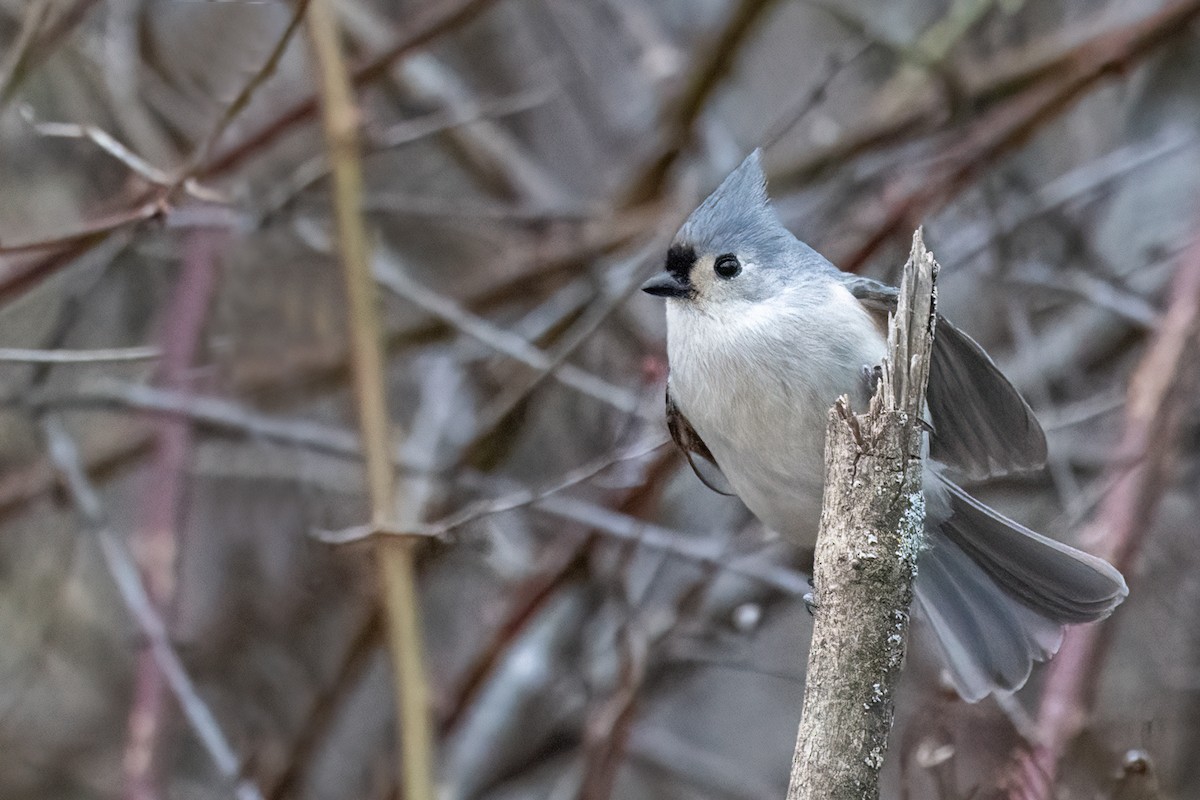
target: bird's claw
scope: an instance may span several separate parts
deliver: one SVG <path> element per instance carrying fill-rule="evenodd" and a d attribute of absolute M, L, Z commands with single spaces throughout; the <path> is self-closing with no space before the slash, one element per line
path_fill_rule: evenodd
<path fill-rule="evenodd" d="M 820 606 L 814 591 L 809 591 L 802 596 L 802 600 L 810 616 L 815 616 L 815 612 Z"/>
<path fill-rule="evenodd" d="M 882 365 L 863 365 L 861 368 L 861 376 L 868 395 L 873 397 L 883 376 Z"/>

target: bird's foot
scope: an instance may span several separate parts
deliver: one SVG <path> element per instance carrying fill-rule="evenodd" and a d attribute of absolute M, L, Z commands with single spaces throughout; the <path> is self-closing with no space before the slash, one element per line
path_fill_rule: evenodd
<path fill-rule="evenodd" d="M 815 612 L 820 606 L 819 602 L 816 598 L 815 591 L 809 591 L 802 596 L 802 600 L 810 616 L 815 616 Z"/>
<path fill-rule="evenodd" d="M 874 396 L 879 384 L 882 379 L 883 373 L 881 365 L 863 365 L 861 368 L 861 376 L 868 396 Z"/>

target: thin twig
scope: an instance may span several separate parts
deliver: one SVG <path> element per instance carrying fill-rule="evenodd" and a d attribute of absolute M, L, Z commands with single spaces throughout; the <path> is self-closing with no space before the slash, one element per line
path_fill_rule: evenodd
<path fill-rule="evenodd" d="M 397 533 L 419 536 L 442 537 L 458 529 L 489 516 L 526 507 L 590 480 L 615 465 L 644 458 L 668 444 L 663 440 L 647 444 L 643 443 L 615 453 L 601 456 L 566 472 L 561 478 L 543 486 L 519 489 L 494 498 L 487 498 L 471 503 L 436 521 L 407 526 Z M 342 544 L 360 540 L 377 532 L 366 525 L 337 531 L 321 531 L 316 534 L 320 540 L 333 544 Z"/>
<path fill-rule="evenodd" d="M 520 336 L 468 311 L 452 299 L 436 292 L 412 279 L 393 258 L 376 257 L 374 273 L 376 280 L 385 288 L 480 342 L 545 374 L 552 375 L 563 383 L 626 414 L 638 413 L 642 404 L 635 394 L 580 368 L 567 364 L 558 365 L 554 356 L 549 355 Z"/>
<path fill-rule="evenodd" d="M 187 396 L 153 387 L 128 385 L 109 380 L 97 380 L 76 395 L 31 397 L 23 404 L 36 410 L 76 406 L 83 397 L 83 405 L 110 404 L 118 408 L 148 409 L 167 414 L 182 415 L 212 430 L 253 437 L 355 460 L 363 458 L 359 437 L 351 430 L 313 421 L 282 418 L 250 410 L 232 401 L 209 397 Z M 798 572 L 770 565 L 762 566 L 722 559 L 719 543 L 646 522 L 578 498 L 549 494 L 531 503 L 532 510 L 562 519 L 582 523 L 613 539 L 639 542 L 643 545 L 700 564 L 714 564 L 727 571 L 747 577 L 794 595 L 804 594 L 809 584 Z M 510 497 L 530 490 L 518 482 L 469 470 L 461 470 L 445 477 L 466 489 L 488 492 L 499 497 Z M 402 448 L 392 448 L 390 457 L 395 467 L 403 471 L 415 471 L 421 468 L 407 459 Z M 364 526 L 357 537 L 382 531 L 367 531 Z"/>
<path fill-rule="evenodd" d="M 393 63 L 428 44 L 443 34 L 462 26 L 497 0 L 463 0 L 453 5 L 442 3 L 426 18 L 414 25 L 412 30 L 387 49 L 354 68 L 351 79 L 356 86 L 371 82 L 384 76 Z M 198 171 L 198 177 L 210 177 L 228 172 L 278 139 L 296 125 L 315 117 L 319 107 L 318 96 L 313 94 L 284 110 L 261 129 L 216 155 Z"/>
<path fill-rule="evenodd" d="M 486 187 L 500 190 L 505 195 L 524 203 L 545 207 L 559 207 L 573 204 L 578 197 L 562 181 L 551 167 L 538 159 L 525 142 L 504 127 L 483 119 L 474 125 L 456 127 L 449 131 L 447 137 L 456 155 L 465 158 L 477 180 Z M 387 78 L 404 96 L 469 115 L 478 105 L 469 81 L 463 79 L 451 65 L 435 53 L 423 52 L 393 64 L 387 71 Z M 394 24 L 375 4 L 354 0 L 337 0 L 337 7 L 343 24 L 352 41 L 363 50 L 376 49 L 395 39 Z"/>
<path fill-rule="evenodd" d="M 27 4 L 21 31 L 0 66 L 0 111 L 15 96 L 23 80 L 30 75 L 38 62 L 44 60 L 84 18 L 87 12 L 99 0 L 75 0 L 65 3 L 54 0 L 37 0 Z"/>
<path fill-rule="evenodd" d="M 100 498 L 83 468 L 75 442 L 57 416 L 47 415 L 41 419 L 41 427 L 51 459 L 62 477 L 74 504 L 99 546 L 107 567 L 128 609 L 146 640 L 156 662 L 187 720 L 221 776 L 234 785 L 235 796 L 241 800 L 264 800 L 257 787 L 241 774 L 241 762 L 172 645 L 164 622 L 151 599 L 128 547 L 108 526 Z"/>
<path fill-rule="evenodd" d="M 665 140 L 648 164 L 636 175 L 622 201 L 623 206 L 630 207 L 652 201 L 660 196 L 673 167 L 692 142 L 696 125 L 713 95 L 732 70 L 745 46 L 765 16 L 776 4 L 777 0 L 740 0 L 734 8 L 720 34 L 700 50 L 700 55 L 685 87 L 668 111 L 664 126 Z"/>
<path fill-rule="evenodd" d="M 267 800 L 284 800 L 297 794 L 298 784 L 311 767 L 320 745 L 349 696 L 358 687 L 363 674 L 370 663 L 370 657 L 382 643 L 384 630 L 382 615 L 377 605 L 372 605 L 350 639 L 329 684 L 319 692 L 308 708 L 302 728 L 289 744 L 287 757 L 282 761 L 286 766 L 264 789 Z"/>
<path fill-rule="evenodd" d="M 253 95 L 275 72 L 306 13 L 310 0 L 295 0 L 293 13 L 287 25 L 261 66 L 251 76 L 231 102 L 225 108 L 209 133 L 195 149 L 182 174 L 189 177 L 210 159 L 213 149 L 238 115 L 247 107 Z"/>
<path fill-rule="evenodd" d="M 128 211 L 86 222 L 75 230 L 38 240 L 13 244 L 0 243 L 0 255 L 16 255 L 70 247 L 78 245 L 86 249 L 104 240 L 110 234 L 160 216 L 165 212 L 163 192 L 159 191 L 156 198 Z M 15 275 L 6 274 L 0 277 L 0 299 L 17 284 L 25 285 L 29 280 L 23 270 L 14 270 Z M 56 262 L 50 266 L 69 264 L 69 260 Z M 38 274 L 48 271 L 38 269 Z"/>
<path fill-rule="evenodd" d="M 11 398 L 0 404 L 38 409 L 98 406 L 141 410 L 180 416 L 210 428 L 352 458 L 361 457 L 357 437 L 352 430 L 327 426 L 317 422 L 259 413 L 231 401 L 219 398 L 185 394 L 175 391 L 145 385 L 124 383 L 106 378 L 83 382 L 78 389 L 66 395 L 31 393 L 23 398 Z"/>
<path fill-rule="evenodd" d="M 73 364 L 115 363 L 144 361 L 158 359 L 163 351 L 157 346 L 139 346 L 137 347 L 80 350 L 64 349 L 46 350 L 42 349 L 0 348 L 0 363 Z"/>
<path fill-rule="evenodd" d="M 0 301 L 21 290 L 70 263 L 114 234 L 161 214 L 165 209 L 160 191 L 143 193 L 131 202 L 132 209 L 88 224 L 81 230 L 38 241 L 9 246 L 0 243 L 0 254 L 34 252 L 51 249 L 57 251 L 25 267 L 0 275 Z M 472 19 L 497 0 L 465 0 L 457 5 L 438 9 L 426 19 L 416 25 L 411 33 L 384 52 L 366 62 L 353 72 L 354 82 L 360 85 L 381 77 L 392 63 Z M 263 128 L 213 158 L 188 177 L 200 180 L 227 172 L 258 153 L 297 124 L 313 117 L 319 108 L 315 93 L 286 110 Z M 95 0 L 79 0 L 78 7 Z"/>
<path fill-rule="evenodd" d="M 1133 24 L 1097 38 L 1076 49 L 1073 58 L 1062 65 L 1061 72 L 1036 84 L 974 120 L 957 138 L 958 142 L 944 154 L 943 164 L 914 190 L 892 202 L 884 212 L 883 219 L 851 254 L 837 262 L 846 270 L 854 272 L 885 242 L 908 226 L 912 220 L 925 216 L 942 207 L 988 167 L 1021 145 L 1043 125 L 1067 111 L 1090 90 L 1107 78 L 1129 74 L 1131 66 L 1156 51 L 1165 43 L 1190 30 L 1190 24 L 1200 16 L 1200 0 L 1188 0 L 1161 10 Z"/>
<path fill-rule="evenodd" d="M 766 150 L 780 140 L 818 106 L 823 103 L 834 80 L 847 68 L 871 50 L 872 42 L 865 42 L 858 45 L 845 54 L 834 54 L 828 59 L 824 74 L 793 103 L 769 125 L 762 137 L 761 146 Z"/>
<path fill-rule="evenodd" d="M 373 132 L 369 127 L 365 132 L 368 156 L 408 144 L 484 119 L 494 119 L 532 109 L 547 101 L 553 94 L 552 87 L 541 87 L 489 101 L 481 100 L 471 112 L 453 111 L 437 111 L 397 123 L 383 130 Z M 257 215 L 260 226 L 289 207 L 307 190 L 328 177 L 329 167 L 324 154 L 317 154 L 295 168 L 279 189 L 272 191 Z"/>

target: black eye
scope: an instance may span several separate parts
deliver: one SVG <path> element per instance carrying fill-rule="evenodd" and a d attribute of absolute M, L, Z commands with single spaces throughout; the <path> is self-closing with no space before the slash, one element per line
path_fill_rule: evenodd
<path fill-rule="evenodd" d="M 715 273 L 722 278 L 727 279 L 731 279 L 736 276 L 741 272 L 741 265 L 735 254 L 725 254 L 717 257 L 714 266 Z"/>

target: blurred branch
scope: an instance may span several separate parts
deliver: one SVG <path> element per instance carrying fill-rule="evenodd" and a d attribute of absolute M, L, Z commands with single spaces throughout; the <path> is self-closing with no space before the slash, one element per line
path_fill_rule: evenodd
<path fill-rule="evenodd" d="M 372 150 L 396 148 L 462 126 L 485 120 L 493 120 L 516 114 L 536 108 L 552 99 L 559 90 L 553 86 L 536 86 L 530 89 L 491 99 L 481 99 L 465 104 L 434 111 L 415 118 L 393 124 L 383 129 L 368 132 L 368 141 Z"/>
<path fill-rule="evenodd" d="M 446 736 L 461 723 L 504 657 L 511 649 L 520 635 L 556 593 L 584 571 L 592 537 L 580 540 L 564 540 L 553 544 L 539 555 L 540 567 L 536 573 L 516 587 L 510 594 L 511 598 L 503 620 L 483 644 L 445 701 L 440 721 L 440 731 Z"/>
<path fill-rule="evenodd" d="M 126 545 L 108 526 L 100 498 L 83 468 L 75 442 L 57 416 L 48 415 L 41 418 L 41 430 L 52 460 L 63 479 L 73 503 L 97 542 L 106 565 L 126 606 L 146 640 L 156 663 L 196 736 L 209 755 L 219 774 L 233 785 L 235 796 L 240 800 L 263 800 L 258 788 L 242 776 L 240 761 L 172 646 L 165 624 L 140 577 L 138 569 Z"/>
<path fill-rule="evenodd" d="M 308 0 L 299 0 L 297 12 L 260 68 L 255 71 L 220 116 L 208 136 L 199 144 L 178 174 L 172 176 L 141 159 L 108 133 L 94 126 L 50 123 L 49 134 L 89 139 L 154 185 L 152 190 L 140 193 L 129 211 L 108 216 L 83 224 L 75 231 L 37 241 L 10 245 L 0 242 L 0 255 L 34 253 L 50 249 L 58 250 L 31 264 L 0 274 L 0 301 L 25 289 L 31 284 L 64 267 L 113 234 L 155 218 L 166 218 L 177 190 L 182 189 L 200 199 L 223 202 L 224 198 L 201 186 L 196 173 L 227 127 L 248 104 L 251 97 L 274 71 L 294 33 Z"/>
<path fill-rule="evenodd" d="M 660 560 L 640 597 L 635 597 L 624 581 L 616 580 L 615 600 L 624 619 L 615 635 L 620 660 L 615 685 L 593 708 L 587 719 L 584 734 L 584 763 L 579 800 L 609 800 L 613 795 L 621 765 L 626 758 L 630 738 L 646 698 L 671 661 L 670 656 L 674 644 L 707 621 L 706 608 L 714 596 L 715 581 L 721 574 L 721 568 L 715 563 L 706 564 L 698 576 L 683 585 L 666 608 L 651 600 L 651 586 L 657 584 L 665 562 Z M 623 508 L 631 513 L 659 504 L 663 486 L 674 471 L 674 460 L 669 454 L 657 462 L 635 494 L 625 500 Z M 639 550 L 637 542 L 621 549 L 625 569 L 631 569 Z M 729 542 L 727 537 L 721 544 L 723 557 Z"/>
<path fill-rule="evenodd" d="M 671 773 L 679 780 L 704 792 L 704 797 L 720 797 L 732 800 L 763 800 L 778 796 L 778 789 L 773 780 L 767 780 L 748 767 L 744 760 L 713 749 L 703 748 L 661 724 L 652 727 L 644 724 L 636 726 L 624 751 L 632 762 L 640 762 Z"/>
<path fill-rule="evenodd" d="M 54 254 L 43 262 L 24 269 L 10 269 L 0 276 L 0 301 L 28 286 L 34 279 L 43 277 L 50 272 L 69 263 L 82 252 L 106 239 L 108 235 L 127 227 L 159 217 L 166 212 L 165 195 L 161 190 L 154 199 L 128 211 L 104 217 L 85 223 L 73 231 L 39 240 L 14 244 L 0 243 L 0 255 L 17 255 L 52 249 L 62 249 L 68 252 Z"/>
<path fill-rule="evenodd" d="M 132 538 L 150 601 L 160 610 L 171 607 L 175 594 L 176 572 L 181 533 L 179 519 L 185 473 L 191 441 L 190 423 L 185 417 L 154 419 L 154 452 L 139 503 L 139 521 Z M 191 386 L 190 373 L 199 350 L 217 283 L 218 265 L 224 234 L 215 230 L 196 229 L 188 232 L 182 242 L 183 264 L 170 299 L 161 317 L 163 357 L 160 366 L 162 384 L 186 396 Z M 125 800 L 152 800 L 160 795 L 154 770 L 154 757 L 164 714 L 163 677 L 152 651 L 144 648 L 138 656 L 124 762 Z"/>
<path fill-rule="evenodd" d="M 370 656 L 382 642 L 384 633 L 383 617 L 377 605 L 373 605 L 350 639 L 333 677 L 313 701 L 306 714 L 301 729 L 292 741 L 284 761 L 285 769 L 263 790 L 267 800 L 281 800 L 298 795 L 298 784 L 310 767 L 325 735 L 335 720 L 338 711 L 357 687 L 370 661 Z"/>
<path fill-rule="evenodd" d="M 664 251 L 670 239 L 657 237 L 620 267 L 610 272 L 608 277 L 616 284 L 608 286 L 603 295 L 590 303 L 581 318 L 568 330 L 547 356 L 546 363 L 534 367 L 536 371 L 524 379 L 513 382 L 482 411 L 473 445 L 478 445 L 482 439 L 504 424 L 527 397 L 548 378 L 560 375 L 563 383 L 569 385 L 567 380 L 581 370 L 565 362 L 598 331 L 600 327 L 618 309 L 622 307 L 643 281 L 642 265 L 650 258 Z M 656 416 L 643 408 L 644 403 L 633 393 L 625 389 L 625 394 L 632 403 L 620 409 L 629 414 L 638 414 L 644 418 Z M 669 214 L 666 219 L 674 221 Z"/>
<path fill-rule="evenodd" d="M 790 131 L 814 109 L 825 101 L 830 87 L 836 78 L 847 68 L 871 50 L 870 42 L 857 45 L 846 53 L 835 53 L 830 56 L 825 67 L 825 73 L 813 84 L 804 90 L 797 100 L 789 105 L 785 111 L 775 118 L 762 135 L 761 146 L 765 149 L 769 149 Z"/>
<path fill-rule="evenodd" d="M 34 0 L 27 4 L 21 30 L 16 41 L 0 65 L 0 111 L 4 108 L 16 94 L 21 84 L 39 62 L 45 60 L 53 51 L 55 46 L 82 21 L 89 9 L 96 4 L 97 0 Z"/>
<path fill-rule="evenodd" d="M 739 0 L 733 9 L 721 33 L 701 49 L 701 55 L 688 73 L 689 79 L 682 92 L 669 107 L 663 125 L 663 141 L 648 164 L 635 176 L 620 203 L 622 207 L 636 206 L 652 201 L 660 196 L 667 179 L 676 163 L 692 142 L 695 126 L 712 96 L 734 67 L 757 26 L 768 11 L 775 6 L 777 0 Z"/>
<path fill-rule="evenodd" d="M 353 459 L 363 458 L 359 440 L 353 431 L 312 421 L 282 418 L 249 410 L 234 402 L 210 397 L 185 396 L 147 386 L 133 386 L 110 381 L 99 381 L 76 396 L 30 396 L 25 404 L 38 410 L 100 403 L 121 407 L 151 409 L 160 413 L 183 415 L 212 430 L 292 445 Z M 541 513 L 582 524 L 612 538 L 638 543 L 704 565 L 710 564 L 797 596 L 807 591 L 808 583 L 799 573 L 780 567 L 722 559 L 722 542 L 699 538 L 641 520 L 582 499 L 547 493 L 529 507 Z M 464 488 L 516 497 L 530 490 L 516 481 L 459 469 L 452 478 Z M 398 468 L 409 471 L 417 467 L 394 448 L 390 457 Z M 357 539 L 370 532 L 364 528 L 353 530 Z"/>
<path fill-rule="evenodd" d="M 480 500 L 466 505 L 439 520 L 406 526 L 395 533 L 417 536 L 442 537 L 458 529 L 492 515 L 527 507 L 556 494 L 590 480 L 611 467 L 624 462 L 642 459 L 666 445 L 666 440 L 648 443 L 643 443 L 621 451 L 599 457 L 566 472 L 561 478 L 541 487 L 519 489 L 497 497 Z M 378 532 L 367 525 L 355 528 L 319 533 L 319 539 L 334 544 L 343 544 L 363 539 Z"/>
<path fill-rule="evenodd" d="M 84 382 L 76 391 L 66 395 L 34 394 L 11 401 L 10 405 L 25 405 L 37 409 L 97 406 L 134 409 L 185 417 L 193 422 L 212 429 L 353 458 L 362 457 L 357 437 L 352 430 L 323 425 L 318 422 L 259 413 L 231 401 L 219 398 L 191 395 L 145 385 L 124 383 L 108 379 Z"/>
<path fill-rule="evenodd" d="M 196 148 L 184 168 L 174 175 L 149 163 L 131 151 L 109 133 L 93 125 L 36 122 L 30 111 L 26 113 L 27 119 L 41 135 L 88 139 L 140 176 L 158 188 L 138 201 L 143 204 L 128 211 L 84 224 L 74 231 L 42 240 L 12 245 L 0 243 L 0 255 L 26 253 L 55 248 L 87 248 L 103 240 L 107 235 L 120 229 L 166 215 L 176 191 L 182 189 L 202 200 L 224 203 L 224 197 L 200 185 L 195 174 L 228 126 L 248 104 L 252 95 L 273 73 L 303 15 L 309 0 L 299 0 L 295 14 L 262 66 L 255 71 L 230 104 L 225 108 L 207 137 Z M 0 299 L 14 288 L 8 275 L 0 278 Z M 52 260 L 46 266 L 63 265 L 64 261 Z"/>
<path fill-rule="evenodd" d="M 968 225 L 962 232 L 952 232 L 944 246 L 952 252 L 958 269 L 966 268 L 981 255 L 993 248 L 1023 225 L 1045 214 L 1063 211 L 1066 206 L 1082 204 L 1116 182 L 1140 174 L 1142 169 L 1158 160 L 1175 155 L 1197 145 L 1196 135 L 1190 133 L 1183 135 L 1167 135 L 1122 146 L 1073 169 L 1040 186 L 1014 186 L 1023 205 L 1016 213 L 1000 214 L 994 225 L 984 228 Z"/>
<path fill-rule="evenodd" d="M 470 109 L 449 109 L 436 111 L 397 123 L 383 130 L 365 130 L 368 155 L 399 147 L 485 119 L 496 119 L 535 108 L 548 100 L 552 95 L 551 88 L 540 87 L 491 100 L 480 100 Z M 272 191 L 257 214 L 259 227 L 289 207 L 308 189 L 328 177 L 329 167 L 324 154 L 318 154 L 298 165 L 276 190 Z"/>
<path fill-rule="evenodd" d="M 607 537 L 639 544 L 705 566 L 713 566 L 730 573 L 749 578 L 794 596 L 800 596 L 808 590 L 808 581 L 796 571 L 772 564 L 755 563 L 754 559 L 739 560 L 725 557 L 725 537 L 700 539 L 692 535 L 651 523 L 585 500 L 564 495 L 549 495 L 531 504 L 533 509 L 557 518 L 580 523 Z M 463 477 L 466 485 L 490 486 L 519 492 L 519 487 L 510 481 L 483 478 L 477 474 L 468 473 Z"/>
<path fill-rule="evenodd" d="M 1043 41 L 1000 62 L 967 69 L 953 81 L 961 93 L 953 98 L 956 108 L 972 109 L 972 118 L 978 118 L 1044 85 L 1070 83 L 1074 75 L 1088 78 L 1082 86 L 1076 76 L 1073 95 L 1094 87 L 1102 78 L 1129 75 L 1130 68 L 1167 41 L 1184 34 L 1200 10 L 1200 4 L 1190 0 L 1162 9 L 1122 27 L 1102 31 L 1086 39 L 1061 46 L 1059 34 L 1048 43 Z M 776 189 L 792 189 L 838 167 L 843 167 L 859 155 L 948 127 L 959 118 L 936 97 L 924 102 L 915 101 L 892 112 L 872 118 L 831 145 L 811 152 L 800 161 L 773 171 L 771 177 Z M 1047 118 L 1064 109 L 1066 100 L 1059 98 L 1044 109 Z"/>
<path fill-rule="evenodd" d="M 359 114 L 342 54 L 337 22 L 329 0 L 312 0 L 308 12 L 308 27 L 319 72 L 321 105 L 330 160 L 341 261 L 346 285 L 353 350 L 354 380 L 373 524 L 383 529 L 398 526 L 397 505 L 407 500 L 397 496 L 393 479 L 382 340 L 377 293 L 371 272 L 369 246 L 361 212 L 362 178 L 358 140 Z M 410 800 L 434 800 L 432 740 L 414 561 L 415 540 L 407 537 L 376 542 L 376 559 L 379 567 L 394 672 L 400 746 L 399 773 L 403 778 L 404 796 Z"/>
<path fill-rule="evenodd" d="M 489 184 L 522 202 L 545 208 L 559 208 L 574 202 L 571 194 L 554 173 L 531 153 L 527 145 L 504 128 L 486 119 L 481 119 L 474 125 L 453 127 L 447 132 L 453 151 L 466 159 L 474 174 L 485 184 Z M 392 64 L 388 71 L 391 80 L 405 95 L 427 103 L 434 103 L 449 112 L 461 116 L 473 114 L 479 104 L 469 86 L 446 61 L 426 51 Z M 356 0 L 336 0 L 335 5 L 343 25 L 353 38 L 377 49 L 395 38 L 390 20 L 372 5 Z"/>
<path fill-rule="evenodd" d="M 53 6 L 52 0 L 33 0 L 25 6 L 25 14 L 17 37 L 6 57 L 0 63 L 0 110 L 8 102 L 23 72 L 38 36 Z"/>
<path fill-rule="evenodd" d="M 553 375 L 565 385 L 627 414 L 638 413 L 641 403 L 636 395 L 580 368 L 567 364 L 558 364 L 559 358 L 546 353 L 517 334 L 495 325 L 465 309 L 455 301 L 416 282 L 389 258 L 375 258 L 374 277 L 386 289 L 423 309 L 463 333 L 495 350 L 521 362 L 544 374 Z"/>
<path fill-rule="evenodd" d="M 1200 16 L 1200 0 L 1187 0 L 1152 14 L 1127 26 L 1087 41 L 1075 48 L 1058 70 L 1001 105 L 975 119 L 940 158 L 941 164 L 930 171 L 930 175 L 918 188 L 890 204 L 881 221 L 851 255 L 838 261 L 846 271 L 857 271 L 882 244 L 917 220 L 942 206 L 997 160 L 1022 144 L 1045 124 L 1068 110 L 1095 85 L 1108 77 L 1126 75 L 1134 65 L 1168 41 L 1190 30 L 1190 23 Z"/>
<path fill-rule="evenodd" d="M 455 4 L 439 3 L 427 17 L 414 24 L 413 28 L 389 48 L 354 68 L 350 76 L 351 82 L 356 86 L 371 82 L 385 76 L 393 63 L 428 44 L 443 34 L 464 25 L 497 0 L 461 0 Z M 315 116 L 319 107 L 317 94 L 312 94 L 283 111 L 258 131 L 216 155 L 199 170 L 198 177 L 208 177 L 228 172 L 275 141 L 296 125 Z"/>
<path fill-rule="evenodd" d="M 148 182 L 172 190 L 178 186 L 199 200 L 216 203 L 227 202 L 225 196 L 200 184 L 191 178 L 179 178 L 164 170 L 153 165 L 132 151 L 111 134 L 95 125 L 57 122 L 43 122 L 36 119 L 31 108 L 26 106 L 21 109 L 24 118 L 38 134 L 48 137 L 88 140 Z"/>
<path fill-rule="evenodd" d="M 912 591 L 924 538 L 922 432 L 920 424 L 932 355 L 936 306 L 935 284 L 938 268 L 917 230 L 903 274 L 898 308 L 889 325 L 888 349 L 880 382 L 866 414 L 853 414 L 843 396 L 829 413 L 825 463 L 826 480 L 813 579 L 818 604 L 809 656 L 802 715 L 787 795 L 788 800 L 870 800 L 879 796 L 879 780 L 894 716 L 894 693 L 904 656 Z"/>
<path fill-rule="evenodd" d="M 132 210 L 86 224 L 80 230 L 39 241 L 10 246 L 0 245 L 0 254 L 35 252 L 50 249 L 58 250 L 32 263 L 0 274 L 0 301 L 23 290 L 33 283 L 65 266 L 105 240 L 111 234 L 127 227 L 161 215 L 165 210 L 165 196 L 144 193 L 132 203 Z M 414 28 L 408 36 L 354 71 L 353 78 L 357 85 L 380 78 L 393 62 L 471 19 L 496 0 L 464 0 L 455 6 L 440 9 Z M 314 116 L 318 109 L 318 97 L 314 94 L 289 108 L 262 129 L 220 153 L 187 176 L 199 180 L 228 172 L 290 130 L 293 126 Z M 251 83 L 257 85 L 260 72 L 251 78 Z"/>
<path fill-rule="evenodd" d="M 214 148 L 229 126 L 248 105 L 252 96 L 275 72 L 307 11 L 309 0 L 295 0 L 295 7 L 288 24 L 263 63 L 242 86 L 238 93 L 221 114 L 206 138 L 195 148 L 182 174 L 189 177 L 209 159 Z"/>
<path fill-rule="evenodd" d="M 1151 531 L 1159 503 L 1170 484 L 1172 470 L 1177 460 L 1182 422 L 1200 390 L 1200 240 L 1196 240 L 1183 255 L 1170 292 L 1168 306 L 1159 329 L 1130 380 L 1125 411 L 1124 433 L 1116 450 L 1118 465 L 1110 469 L 1112 484 L 1094 518 L 1080 538 L 1127 576 L 1133 574 L 1142 545 Z M 1054 796 L 1059 763 L 1068 747 L 1085 728 L 1112 635 L 1112 623 L 1069 628 L 1060 651 L 1049 666 L 1038 714 L 1037 739 L 1031 751 L 1017 754 L 1009 796 L 1015 800 L 1042 800 Z"/>
<path fill-rule="evenodd" d="M 137 347 L 81 350 L 59 349 L 46 350 L 15 348 L 0 348 L 0 363 L 76 364 L 113 363 L 153 360 L 161 356 L 162 350 L 154 345 Z"/>

